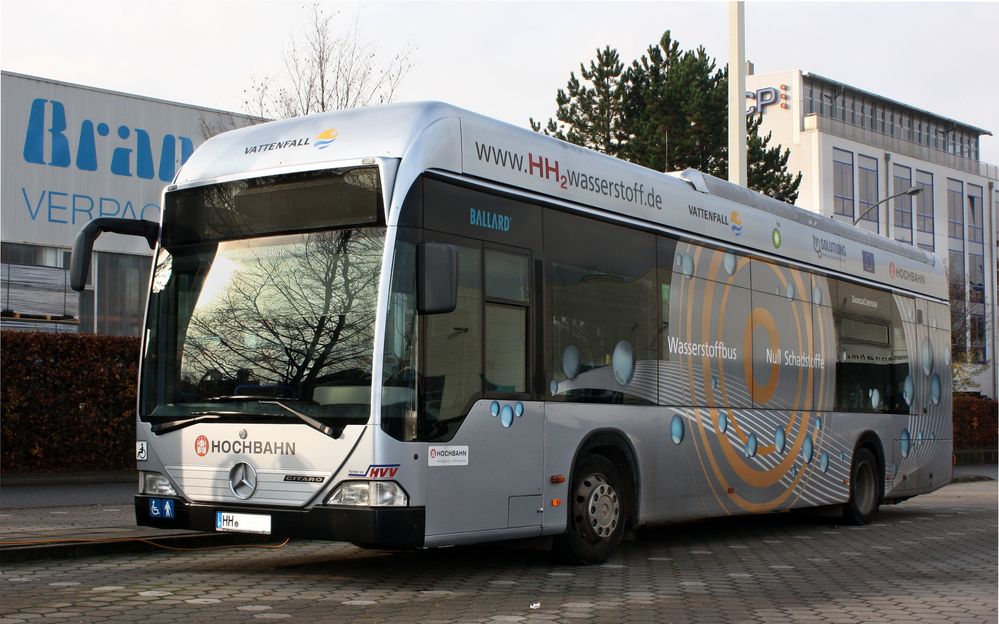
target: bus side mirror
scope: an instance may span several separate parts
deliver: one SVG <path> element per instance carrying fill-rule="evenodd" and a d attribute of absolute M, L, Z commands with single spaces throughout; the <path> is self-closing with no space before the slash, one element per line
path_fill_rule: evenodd
<path fill-rule="evenodd" d="M 435 314 L 452 312 L 456 307 L 457 301 L 458 264 L 457 251 L 454 245 L 436 242 L 419 243 L 417 255 L 417 311 L 421 314 Z"/>
<path fill-rule="evenodd" d="M 117 218 L 99 218 L 91 221 L 79 231 L 75 239 L 71 257 L 70 270 L 70 284 L 72 289 L 79 292 L 84 290 L 90 273 L 90 263 L 94 242 L 104 232 L 135 236 L 141 236 L 145 238 L 151 249 L 155 248 L 156 242 L 159 236 L 160 226 L 156 223 L 144 220 Z"/>

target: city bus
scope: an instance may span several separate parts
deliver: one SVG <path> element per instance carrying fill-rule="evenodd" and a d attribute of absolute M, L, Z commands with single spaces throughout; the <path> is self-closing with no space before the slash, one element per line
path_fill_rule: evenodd
<path fill-rule="evenodd" d="M 162 223 L 107 219 L 92 220 L 78 236 L 72 263 L 73 286 L 83 288 L 94 239 L 103 232 L 144 236 L 154 251 L 138 381 L 136 462 L 141 475 L 134 508 L 139 526 L 344 541 L 371 548 L 410 549 L 535 538 L 570 563 L 606 562 L 626 534 L 643 526 L 708 517 L 828 507 L 851 523 L 865 523 L 884 505 L 937 489 L 951 480 L 951 392 L 949 316 L 944 268 L 939 257 L 692 170 L 660 173 L 442 103 L 390 104 L 276 121 L 219 134 L 198 147 L 163 193 Z"/>

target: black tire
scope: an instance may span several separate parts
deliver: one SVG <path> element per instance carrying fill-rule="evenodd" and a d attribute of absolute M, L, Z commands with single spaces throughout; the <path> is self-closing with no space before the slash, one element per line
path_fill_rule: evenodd
<path fill-rule="evenodd" d="M 598 455 L 586 455 L 578 463 L 573 472 L 570 484 L 568 512 L 568 523 L 565 533 L 557 537 L 554 544 L 554 550 L 557 557 L 564 562 L 576 565 L 597 564 L 605 562 L 616 550 L 622 538 L 627 514 L 625 490 L 617 469 L 608 459 Z"/>
<path fill-rule="evenodd" d="M 843 519 L 847 524 L 856 525 L 862 525 L 867 523 L 877 515 L 881 499 L 880 489 L 881 477 L 881 472 L 878 461 L 872 452 L 867 447 L 858 449 L 854 455 L 851 471 L 850 486 L 850 497 L 844 509 Z"/>

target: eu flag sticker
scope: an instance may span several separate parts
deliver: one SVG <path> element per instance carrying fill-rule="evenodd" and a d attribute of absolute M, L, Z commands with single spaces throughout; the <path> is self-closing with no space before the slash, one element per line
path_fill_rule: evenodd
<path fill-rule="evenodd" d="M 875 273 L 875 258 L 873 253 L 868 251 L 862 251 L 863 261 L 863 271 L 871 273 Z"/>

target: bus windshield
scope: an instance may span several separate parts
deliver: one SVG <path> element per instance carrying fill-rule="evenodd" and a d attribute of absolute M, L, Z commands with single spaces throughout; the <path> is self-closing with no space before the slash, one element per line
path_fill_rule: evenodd
<path fill-rule="evenodd" d="M 288 233 L 203 242 L 189 242 L 192 222 L 189 218 L 183 236 L 170 237 L 170 225 L 164 224 L 164 241 L 154 267 L 141 388 L 141 418 L 158 423 L 178 422 L 199 416 L 310 421 L 326 424 L 365 423 L 369 418 L 376 300 L 385 229 L 377 225 Z M 308 206 L 298 205 L 291 193 L 273 215 L 292 214 L 283 224 L 277 216 L 264 223 L 263 230 L 299 230 L 297 210 L 317 211 L 314 197 Z M 225 208 L 232 209 L 234 193 L 207 186 L 204 208 L 211 210 L 219 194 L 230 198 Z M 334 214 L 363 212 L 355 207 L 339 207 L 331 200 L 317 208 Z M 197 227 L 203 238 L 227 235 L 218 226 L 213 232 Z M 249 221 L 243 218 L 238 234 L 246 236 Z M 169 220 L 171 204 L 168 194 L 166 216 Z"/>

